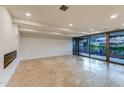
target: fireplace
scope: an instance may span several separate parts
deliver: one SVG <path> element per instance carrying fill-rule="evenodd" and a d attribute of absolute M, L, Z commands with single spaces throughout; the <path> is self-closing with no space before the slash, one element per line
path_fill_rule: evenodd
<path fill-rule="evenodd" d="M 4 55 L 4 68 L 5 68 L 15 59 L 17 55 L 17 51 L 15 51 L 17 50 L 13 51 Z"/>

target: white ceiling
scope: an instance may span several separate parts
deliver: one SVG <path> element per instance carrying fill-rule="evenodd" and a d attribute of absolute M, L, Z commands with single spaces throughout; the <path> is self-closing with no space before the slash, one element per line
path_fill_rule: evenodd
<path fill-rule="evenodd" d="M 46 33 L 58 35 L 70 36 L 77 35 L 77 36 L 81 35 L 97 33 L 101 32 L 110 31 L 116 29 L 123 28 L 124 26 L 124 25 L 122 25 L 124 22 L 124 6 L 118 6 L 108 5 L 110 6 L 104 5 L 88 5 L 68 5 L 69 9 L 65 12 L 60 10 L 59 9 L 61 5 L 33 5 L 29 6 L 29 5 L 24 6 L 19 5 L 17 6 L 11 5 L 13 6 L 4 6 L 7 7 L 13 17 L 15 23 L 18 25 L 21 32 L 25 32 L 26 31 L 31 32 Z M 110 16 L 114 14 L 116 14 L 119 16 L 115 19 L 112 20 L 111 21 Z M 31 15 L 32 16 L 28 17 L 24 14 L 28 12 L 29 13 L 31 13 Z M 71 26 L 70 28 L 69 24 L 73 24 L 72 28 Z M 93 30 L 95 31 L 90 31 L 91 28 L 95 29 Z"/>

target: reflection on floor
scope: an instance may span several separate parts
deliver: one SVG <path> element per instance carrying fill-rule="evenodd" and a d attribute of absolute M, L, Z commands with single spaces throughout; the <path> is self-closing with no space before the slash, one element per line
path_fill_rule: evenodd
<path fill-rule="evenodd" d="M 94 59 L 77 56 L 73 56 L 70 55 L 66 56 L 52 57 L 46 58 L 33 60 L 23 61 L 19 64 L 14 74 L 7 85 L 8 86 L 21 87 L 85 87 L 99 87 L 120 86 L 124 86 L 124 66 L 122 66 L 115 64 L 109 64 L 109 65 L 104 62 L 97 60 Z"/>

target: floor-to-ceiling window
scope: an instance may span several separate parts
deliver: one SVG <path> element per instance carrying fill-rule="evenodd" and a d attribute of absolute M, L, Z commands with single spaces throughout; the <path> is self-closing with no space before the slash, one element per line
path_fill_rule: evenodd
<path fill-rule="evenodd" d="M 89 56 L 89 36 L 84 36 L 86 37 L 80 37 L 79 40 L 79 55 L 88 56 Z"/>
<path fill-rule="evenodd" d="M 110 61 L 124 64 L 124 31 L 121 31 L 117 32 L 111 32 L 110 35 Z"/>
<path fill-rule="evenodd" d="M 107 62 L 110 61 L 112 62 L 124 64 L 124 30 L 120 30 L 122 31 L 117 31 L 105 33 L 101 33 L 93 35 L 86 36 L 82 36 L 77 38 L 73 38 L 73 54 L 90 57 L 99 59 L 103 60 L 107 60 Z"/>
<path fill-rule="evenodd" d="M 106 60 L 106 35 L 104 34 L 98 34 L 96 35 L 91 35 L 90 38 L 90 56 L 94 58 L 105 60 Z"/>
<path fill-rule="evenodd" d="M 78 38 L 74 37 L 73 40 L 73 54 L 76 55 L 78 54 Z"/>

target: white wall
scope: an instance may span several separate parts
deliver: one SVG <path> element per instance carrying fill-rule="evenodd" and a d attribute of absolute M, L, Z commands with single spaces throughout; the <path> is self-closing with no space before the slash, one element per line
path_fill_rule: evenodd
<path fill-rule="evenodd" d="M 20 51 L 21 49 L 21 59 L 28 59 L 39 58 L 53 56 L 65 55 L 72 54 L 72 40 L 71 38 L 63 37 L 51 36 L 39 35 L 41 36 L 33 35 L 22 35 L 21 40 L 21 45 L 20 49 L 19 48 L 20 39 L 20 35 L 17 26 L 14 24 L 13 24 L 11 16 L 6 8 L 2 7 L 0 7 L 0 86 L 4 86 L 8 81 L 13 73 L 16 67 L 20 60 Z M 15 51 L 13 50 L 17 50 L 17 57 L 5 70 L 3 65 L 4 61 L 4 55 L 10 52 Z"/>
<path fill-rule="evenodd" d="M 12 19 L 9 13 L 6 8 L 2 7 L 0 7 L 0 86 L 2 86 L 7 83 L 12 74 L 15 69 L 17 64 L 18 64 L 19 60 L 19 56 L 17 55 L 17 57 L 5 70 L 4 68 L 4 64 L 3 66 L 4 60 L 4 56 L 5 54 L 13 51 L 16 50 L 18 51 L 18 53 L 19 55 L 19 50 L 18 50 L 19 44 L 19 34 L 17 26 L 12 23 Z"/>
<path fill-rule="evenodd" d="M 21 44 L 20 42 L 21 48 L 21 59 L 25 60 L 26 59 L 32 59 L 46 57 L 55 56 L 64 55 L 68 55 L 72 54 L 72 38 L 70 37 L 51 36 L 41 35 L 37 36 L 39 35 L 31 35 L 27 34 L 29 35 L 24 34 L 26 35 L 21 35 L 21 42 L 20 40 Z"/>

